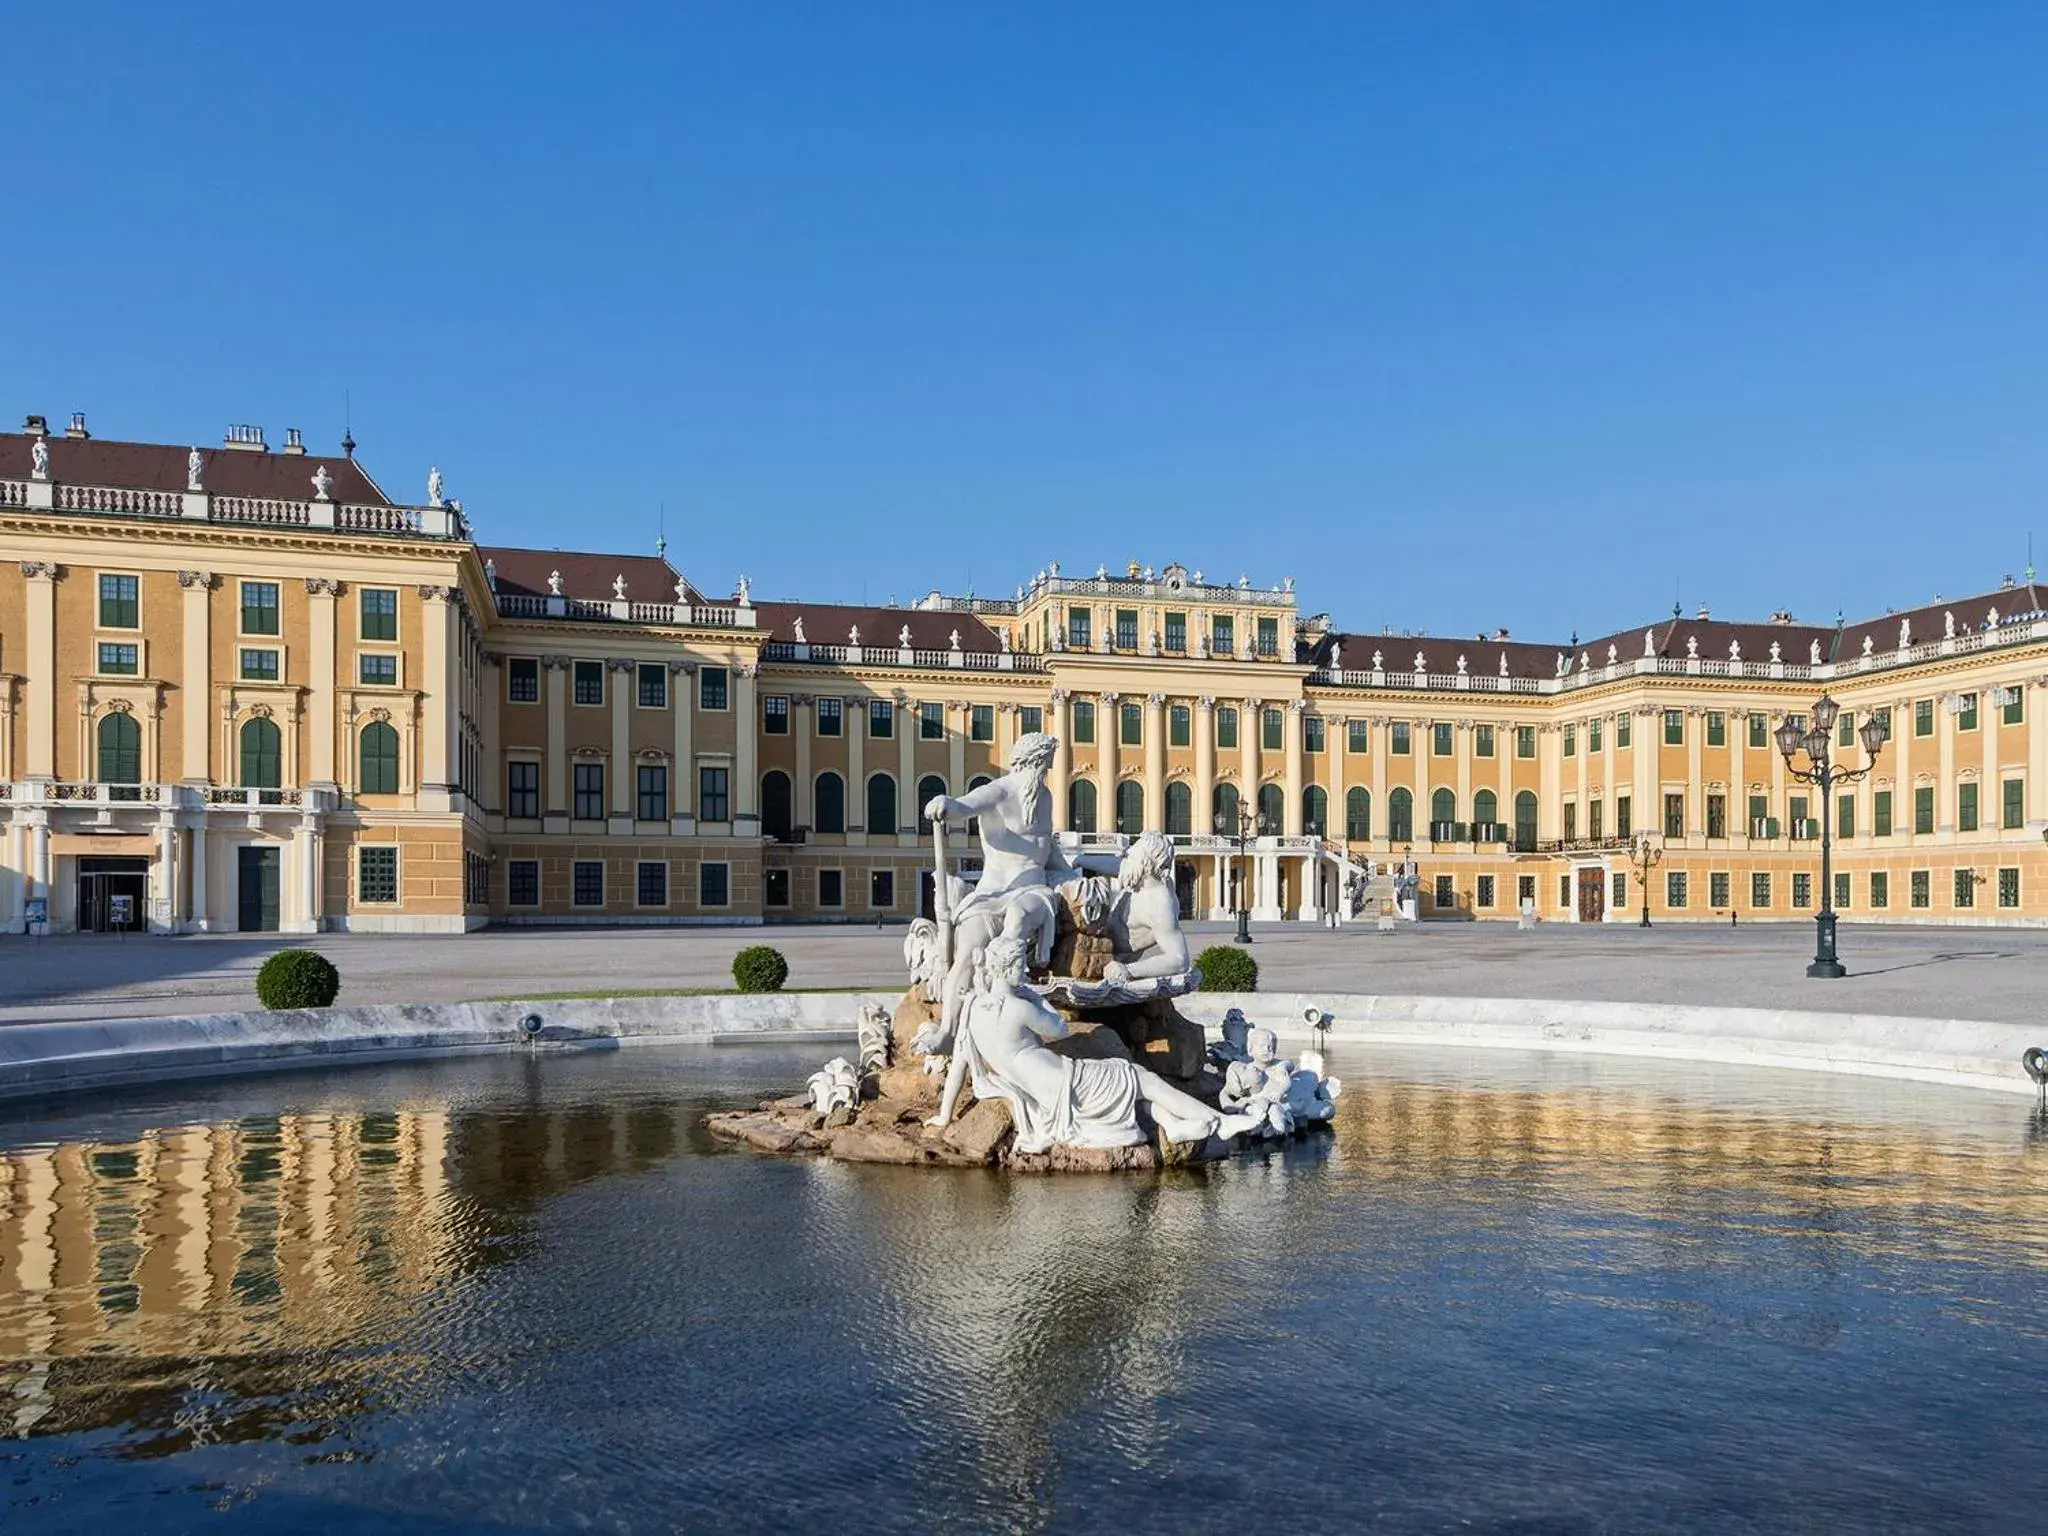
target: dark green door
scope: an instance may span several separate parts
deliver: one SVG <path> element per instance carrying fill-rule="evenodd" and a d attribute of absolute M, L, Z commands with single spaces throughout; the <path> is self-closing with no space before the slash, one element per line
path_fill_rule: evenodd
<path fill-rule="evenodd" d="M 244 846 L 238 849 L 238 882 L 239 930 L 246 932 L 276 932 L 279 928 L 280 851 L 273 847 Z"/>

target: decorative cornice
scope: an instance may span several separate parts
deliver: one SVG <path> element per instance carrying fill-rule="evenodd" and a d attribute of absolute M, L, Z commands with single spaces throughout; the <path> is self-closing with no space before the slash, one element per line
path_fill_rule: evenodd
<path fill-rule="evenodd" d="M 544 667 L 551 671 L 564 671 L 569 669 L 572 664 L 572 658 L 565 655 L 555 654 L 542 656 L 541 662 Z"/>
<path fill-rule="evenodd" d="M 699 669 L 699 663 L 694 660 L 671 660 L 667 665 L 672 676 L 680 674 L 695 676 Z"/>
<path fill-rule="evenodd" d="M 336 579 L 324 577 L 306 577 L 304 581 L 304 589 L 308 595 L 332 598 L 338 597 L 341 591 L 341 583 Z"/>
<path fill-rule="evenodd" d="M 420 598 L 427 601 L 446 601 L 456 595 L 455 588 L 445 585 L 420 584 L 416 589 Z"/>
<path fill-rule="evenodd" d="M 21 574 L 26 578 L 56 580 L 59 575 L 59 567 L 52 562 L 27 560 L 19 561 Z"/>
<path fill-rule="evenodd" d="M 637 664 L 632 658 L 609 657 L 605 659 L 605 666 L 607 670 L 614 672 L 629 672 L 634 670 Z"/>
<path fill-rule="evenodd" d="M 209 571 L 182 569 L 177 572 L 177 579 L 181 587 L 187 589 L 211 589 L 215 581 L 214 574 Z"/>

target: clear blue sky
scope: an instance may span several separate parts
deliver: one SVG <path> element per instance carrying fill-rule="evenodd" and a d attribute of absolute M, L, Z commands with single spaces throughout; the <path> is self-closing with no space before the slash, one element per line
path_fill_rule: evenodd
<path fill-rule="evenodd" d="M 1723 617 L 1874 612 L 2018 573 L 2048 475 L 2048 6 L 1719 4 L 500 6 L 84 6 L 14 30 L 9 70 L 5 389 L 10 414 L 86 409 L 102 435 L 213 443 L 231 419 L 336 443 L 348 390 L 363 460 L 393 493 L 417 501 L 434 461 L 492 542 L 646 550 L 665 501 L 671 557 L 706 589 L 856 600 L 942 588 L 1003 592 L 1055 557 L 1071 570 L 1180 558 L 1211 573 L 1297 577 L 1304 603 L 1350 626 L 1593 634 L 1705 599 Z"/>

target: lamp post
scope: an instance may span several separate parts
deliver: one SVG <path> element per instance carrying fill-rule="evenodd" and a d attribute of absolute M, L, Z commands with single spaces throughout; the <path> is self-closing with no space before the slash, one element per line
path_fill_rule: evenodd
<path fill-rule="evenodd" d="M 1850 770 L 1833 764 L 1829 748 L 1840 706 L 1825 693 L 1812 706 L 1811 727 L 1803 733 L 1789 716 L 1775 731 L 1775 741 L 1793 780 L 1818 786 L 1821 796 L 1821 905 L 1817 917 L 1816 956 L 1805 972 L 1811 978 L 1839 979 L 1847 974 L 1838 957 L 1836 938 L 1837 918 L 1832 906 L 1832 793 L 1837 786 L 1856 782 L 1870 775 L 1889 733 L 1880 715 L 1868 715 L 1858 733 L 1869 762 L 1862 769 Z M 1811 766 L 1802 770 L 1792 765 L 1795 757 L 1803 746 Z"/>
<path fill-rule="evenodd" d="M 1236 842 L 1238 851 L 1239 888 L 1238 894 L 1236 943 L 1246 945 L 1253 943 L 1249 927 L 1249 898 L 1250 872 L 1248 862 L 1248 846 L 1254 838 L 1265 834 L 1270 830 L 1264 817 L 1240 800 L 1236 810 L 1236 825 L 1233 830 L 1227 823 L 1217 827 L 1220 833 Z"/>
<path fill-rule="evenodd" d="M 1653 844 L 1649 832 L 1637 833 L 1630 843 L 1626 857 L 1635 870 L 1641 897 L 1641 912 L 1640 927 L 1651 928 L 1649 873 L 1663 858 L 1663 849 Z"/>

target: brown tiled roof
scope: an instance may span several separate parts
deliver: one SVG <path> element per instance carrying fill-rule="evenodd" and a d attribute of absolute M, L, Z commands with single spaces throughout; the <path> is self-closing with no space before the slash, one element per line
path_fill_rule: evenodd
<path fill-rule="evenodd" d="M 497 592 L 510 595 L 547 595 L 550 572 L 561 572 L 563 596 L 607 601 L 614 597 L 614 578 L 625 576 L 628 600 L 654 603 L 675 601 L 679 573 L 662 558 L 650 556 L 479 546 L 478 556 L 494 565 Z M 695 604 L 705 601 L 704 596 L 686 582 L 685 600 Z"/>
<path fill-rule="evenodd" d="M 951 633 L 958 630 L 962 651 L 995 652 L 1001 650 L 999 636 L 976 615 L 958 611 L 801 602 L 764 602 L 757 604 L 757 624 L 777 641 L 794 639 L 793 620 L 803 617 L 807 642 L 822 644 L 847 644 L 851 630 L 858 626 L 863 646 L 894 647 L 904 626 L 909 626 L 914 649 L 949 650 Z"/>
<path fill-rule="evenodd" d="M 389 505 L 393 503 L 354 459 L 201 447 L 203 487 L 212 494 L 304 501 L 314 499 L 313 476 L 323 463 L 332 477 L 331 500 L 353 505 Z M 50 435 L 50 478 L 61 483 L 182 493 L 186 488 L 188 447 Z M 32 435 L 0 432 L 0 479 L 27 480 L 32 472 Z"/>
<path fill-rule="evenodd" d="M 1843 631 L 1839 659 L 1847 660 L 1860 656 L 1866 635 L 1873 641 L 1873 655 L 1897 649 L 1901 621 L 1910 623 L 1910 643 L 1915 645 L 1942 640 L 1947 634 L 1946 616 L 1952 613 L 1958 638 L 1986 628 L 1992 611 L 1996 610 L 2001 624 L 2020 616 L 2041 614 L 2048 609 L 2048 588 L 2031 581 L 1972 596 L 1943 601 L 1846 625 Z"/>
<path fill-rule="evenodd" d="M 1317 667 L 1328 666 L 1333 646 L 1341 647 L 1341 661 L 1345 671 L 1371 671 L 1373 654 L 1380 653 L 1384 670 L 1412 674 L 1416 652 L 1423 653 L 1428 673 L 1455 673 L 1458 656 L 1464 656 L 1469 674 L 1500 675 L 1501 656 L 1507 656 L 1509 677 L 1548 678 L 1557 676 L 1556 658 L 1562 647 L 1522 641 L 1400 634 L 1334 632 L 1301 649 L 1298 659 Z"/>

